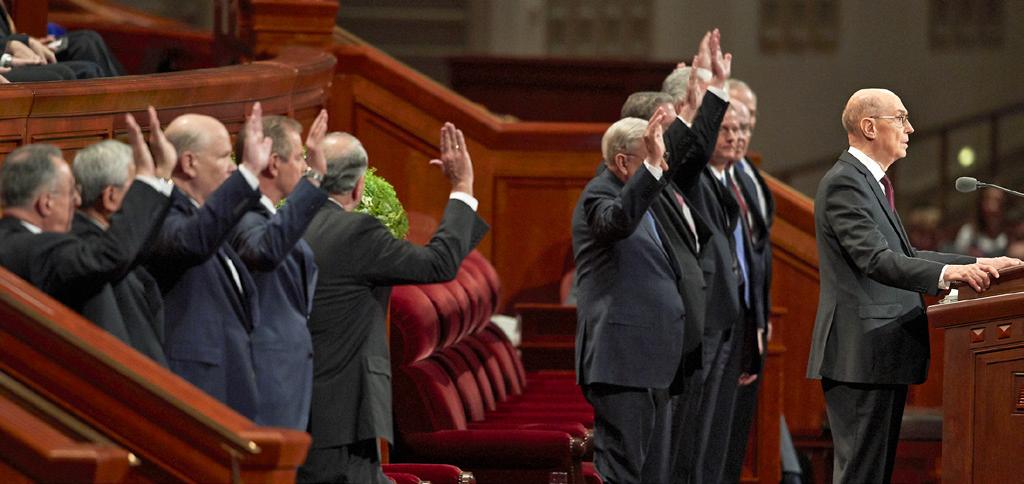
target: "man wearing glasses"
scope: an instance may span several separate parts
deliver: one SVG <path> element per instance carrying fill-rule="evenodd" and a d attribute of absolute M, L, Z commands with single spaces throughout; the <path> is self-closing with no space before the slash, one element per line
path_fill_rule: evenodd
<path fill-rule="evenodd" d="M 820 182 L 815 199 L 815 220 L 820 272 L 820 295 L 807 373 L 808 378 L 821 379 L 834 443 L 834 482 L 890 482 L 908 385 L 924 383 L 930 358 L 927 319 L 920 293 L 936 294 L 954 281 L 963 281 L 979 292 L 987 288 L 1000 269 L 1022 263 L 1018 258 L 982 258 L 915 250 L 895 211 L 893 187 L 885 172 L 894 162 L 906 156 L 910 134 L 914 131 L 905 106 L 893 92 L 882 89 L 864 89 L 852 94 L 841 117 L 850 145 Z"/>

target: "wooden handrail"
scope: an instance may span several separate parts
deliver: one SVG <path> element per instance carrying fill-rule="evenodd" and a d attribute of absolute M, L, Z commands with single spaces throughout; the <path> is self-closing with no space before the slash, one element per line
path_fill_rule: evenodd
<path fill-rule="evenodd" d="M 136 472 L 146 480 L 187 480 L 203 482 L 241 480 L 274 482 L 294 479 L 294 471 L 303 460 L 310 440 L 307 433 L 282 429 L 261 428 L 158 365 L 5 270 L 0 270 L 0 370 L 138 457 L 141 464 Z M 308 124 L 325 104 L 333 77 L 335 58 L 312 48 L 285 48 L 278 58 L 253 64 L 176 73 L 68 83 L 30 83 L 0 87 L 0 156 L 23 143 L 47 141 L 64 148 L 69 159 L 73 151 L 93 142 L 125 133 L 123 112 L 135 112 L 138 119 L 147 105 L 155 104 L 165 123 L 178 114 L 192 112 L 208 113 L 224 121 L 232 132 L 239 128 L 252 101 L 261 101 L 267 113 L 292 115 Z"/>

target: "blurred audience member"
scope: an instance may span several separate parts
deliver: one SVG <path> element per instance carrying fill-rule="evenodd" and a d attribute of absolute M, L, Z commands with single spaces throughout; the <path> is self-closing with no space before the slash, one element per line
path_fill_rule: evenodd
<path fill-rule="evenodd" d="M 1009 237 L 1004 229 L 1005 195 L 1002 191 L 994 189 L 981 189 L 977 198 L 976 217 L 974 221 L 964 224 L 955 237 L 951 251 L 966 254 L 977 257 L 994 257 L 1004 255 L 1009 244 Z"/>
<path fill-rule="evenodd" d="M 928 205 L 914 207 L 910 212 L 906 220 L 906 228 L 912 245 L 919 250 L 938 250 L 941 245 L 942 237 L 942 231 L 940 228 L 940 222 L 942 218 L 941 210 L 936 207 Z"/>

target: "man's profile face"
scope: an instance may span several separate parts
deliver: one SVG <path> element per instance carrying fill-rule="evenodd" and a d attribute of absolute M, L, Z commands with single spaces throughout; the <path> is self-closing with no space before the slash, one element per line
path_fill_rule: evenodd
<path fill-rule="evenodd" d="M 279 183 L 278 187 L 286 194 L 290 193 L 299 181 L 307 166 L 305 160 L 303 145 L 299 133 L 289 130 L 287 136 L 287 142 L 290 148 L 291 155 L 288 160 L 278 164 L 278 179 Z M 275 153 L 275 156 L 281 156 Z"/>
<path fill-rule="evenodd" d="M 194 184 L 203 200 L 209 197 L 237 168 L 231 156 L 232 148 L 229 134 L 224 126 L 220 124 L 217 128 L 206 134 L 207 138 L 204 143 L 195 152 L 197 159 L 195 166 L 196 174 Z"/>
<path fill-rule="evenodd" d="M 50 193 L 50 211 L 44 221 L 43 231 L 64 233 L 69 232 L 74 212 L 80 204 L 80 198 L 73 175 L 67 163 L 59 158 L 52 158 L 51 160 L 56 168 L 56 177 Z"/>
<path fill-rule="evenodd" d="M 906 157 L 909 140 L 909 136 L 914 130 L 908 118 L 901 126 L 898 120 L 887 118 L 874 118 L 877 132 L 877 136 L 873 143 L 879 147 L 876 151 L 879 155 L 889 159 L 877 161 L 883 162 L 887 161 L 890 163 Z M 898 96 L 891 94 L 883 97 L 883 109 L 875 116 L 893 116 L 908 115 L 907 110 Z"/>
<path fill-rule="evenodd" d="M 753 92 L 748 89 L 738 88 L 733 88 L 729 94 L 731 100 L 743 104 L 750 111 L 750 120 L 749 122 L 751 133 L 756 126 L 757 110 L 757 100 Z"/>
<path fill-rule="evenodd" d="M 745 154 L 750 132 L 748 111 L 741 105 L 729 108 L 720 126 L 714 153 L 711 159 L 712 164 L 719 167 L 739 159 Z"/>

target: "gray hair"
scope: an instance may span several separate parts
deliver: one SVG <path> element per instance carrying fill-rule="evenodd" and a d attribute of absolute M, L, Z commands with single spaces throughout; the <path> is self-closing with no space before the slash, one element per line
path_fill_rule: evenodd
<path fill-rule="evenodd" d="M 82 202 L 83 206 L 91 206 L 100 198 L 104 189 L 109 186 L 123 186 L 128 179 L 133 161 L 132 149 L 127 145 L 121 142 L 113 140 L 105 140 L 87 147 L 77 153 L 73 161 L 72 170 L 76 180 L 80 187 Z"/>
<path fill-rule="evenodd" d="M 169 130 L 165 132 L 167 139 L 174 147 L 179 157 L 185 152 L 189 151 L 194 153 L 202 150 L 204 142 L 207 140 L 207 136 L 200 130 L 194 129 L 191 127 L 174 130 Z"/>
<path fill-rule="evenodd" d="M 677 102 L 685 99 L 686 95 L 687 87 L 692 67 L 680 67 L 675 69 L 663 80 L 662 91 L 671 96 L 673 100 Z"/>
<path fill-rule="evenodd" d="M 602 138 L 602 154 L 606 165 L 611 166 L 615 155 L 619 153 L 627 152 L 630 145 L 636 141 L 642 139 L 648 124 L 647 120 L 637 118 L 629 117 L 620 120 L 614 123 L 607 129 Z"/>
<path fill-rule="evenodd" d="M 646 119 L 650 119 L 659 106 L 666 104 L 673 104 L 674 98 L 669 93 L 653 91 L 642 91 L 631 94 L 622 106 L 620 116 L 622 118 L 632 117 Z"/>
<path fill-rule="evenodd" d="M 325 152 L 327 170 L 322 181 L 321 188 L 331 194 L 345 194 L 351 192 L 355 187 L 358 181 L 366 172 L 368 165 L 368 155 L 360 141 L 349 133 L 339 132 L 332 132 L 324 139 L 335 139 L 339 142 L 348 142 L 344 150 Z"/>
<path fill-rule="evenodd" d="M 23 207 L 32 203 L 40 192 L 45 189 L 52 190 L 57 180 L 53 158 L 62 159 L 62 151 L 54 145 L 41 143 L 25 145 L 14 150 L 6 157 L 5 162 L 0 169 L 0 203 L 4 207 Z"/>

